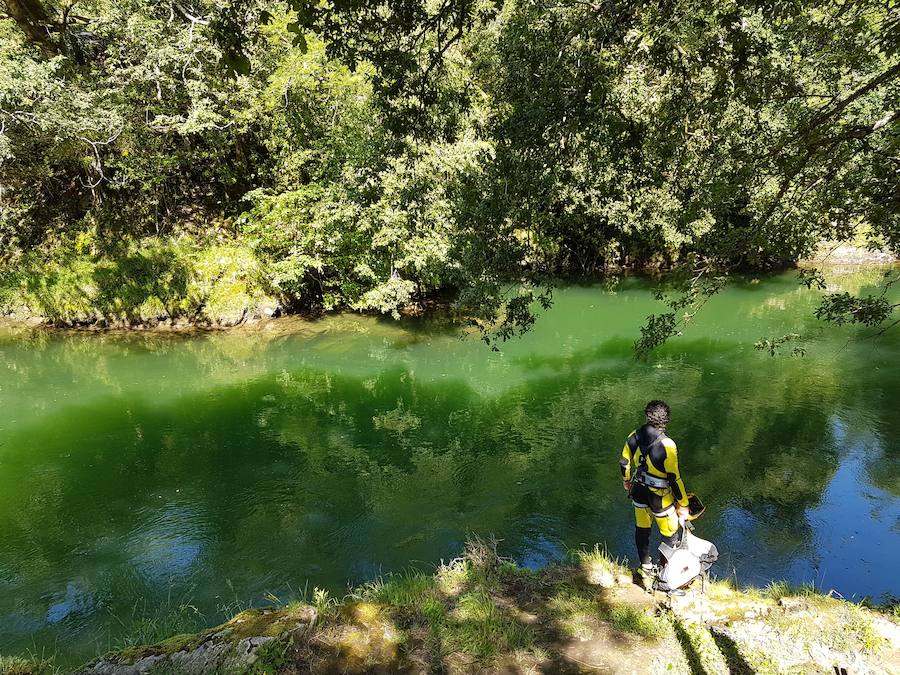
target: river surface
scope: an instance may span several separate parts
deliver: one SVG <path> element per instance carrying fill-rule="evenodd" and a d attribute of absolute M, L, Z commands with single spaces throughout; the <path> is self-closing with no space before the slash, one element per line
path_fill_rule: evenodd
<path fill-rule="evenodd" d="M 241 607 L 302 596 L 317 587 L 342 595 L 349 585 L 413 567 L 428 569 L 460 552 L 467 533 L 498 536 L 502 553 L 532 567 L 564 559 L 571 548 L 603 541 L 614 555 L 633 559 L 633 514 L 621 486 L 617 465 L 624 439 L 640 422 L 644 403 L 662 397 L 674 409 L 669 434 L 677 441 L 685 481 L 709 506 L 696 531 L 719 546 L 718 577 L 735 576 L 739 584 L 763 585 L 773 579 L 812 583 L 850 598 L 900 596 L 900 326 L 876 339 L 860 339 L 859 329 L 826 327 L 812 317 L 819 293 L 805 289 L 791 275 L 736 282 L 709 303 L 685 332 L 644 363 L 633 360 L 631 347 L 646 314 L 662 309 L 646 280 L 626 279 L 556 291 L 554 308 L 542 315 L 533 332 L 493 352 L 477 339 L 434 321 L 400 322 L 346 314 L 311 322 L 280 320 L 259 328 L 199 335 L 7 333 L 0 337 L 0 654 L 38 652 L 73 665 L 130 639 L 148 639 L 216 623 Z M 805 357 L 754 350 L 754 341 L 787 333 L 804 335 Z M 832 275 L 831 290 L 864 291 L 878 281 L 879 271 Z"/>

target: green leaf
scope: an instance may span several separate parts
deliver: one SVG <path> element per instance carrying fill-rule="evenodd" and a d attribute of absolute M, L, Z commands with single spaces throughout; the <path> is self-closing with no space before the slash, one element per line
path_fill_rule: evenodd
<path fill-rule="evenodd" d="M 222 54 L 222 64 L 224 65 L 229 76 L 235 77 L 238 75 L 249 75 L 251 71 L 251 64 L 249 58 L 241 53 L 234 52 Z"/>

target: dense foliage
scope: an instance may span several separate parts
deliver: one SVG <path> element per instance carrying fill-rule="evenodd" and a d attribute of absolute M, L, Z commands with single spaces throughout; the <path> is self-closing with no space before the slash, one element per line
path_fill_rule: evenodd
<path fill-rule="evenodd" d="M 670 312 L 650 318 L 640 346 L 648 350 L 677 330 L 732 269 L 774 270 L 809 254 L 822 240 L 862 242 L 900 254 L 900 6 L 891 0 L 742 0 L 642 2 L 451 0 L 435 1 L 181 0 L 4 0 L 0 10 L 0 236 L 7 264 L 4 291 L 55 319 L 138 320 L 166 305 L 168 318 L 192 316 L 204 300 L 191 286 L 215 285 L 223 275 L 239 278 L 240 298 L 272 297 L 290 309 L 347 307 L 392 312 L 419 305 L 433 292 L 447 292 L 471 313 L 506 319 L 501 336 L 532 321 L 527 289 L 507 298 L 502 282 L 539 286 L 552 277 L 593 275 L 620 267 L 677 267 Z M 111 297 L 108 269 L 129 258 L 139 270 L 156 270 L 153 258 L 185 269 L 153 275 L 164 289 Z M 828 298 L 821 317 L 888 323 L 896 307 L 873 298 Z M 240 250 L 225 261 L 199 271 L 195 262 L 215 245 Z M 121 284 L 143 285 L 125 266 Z"/>

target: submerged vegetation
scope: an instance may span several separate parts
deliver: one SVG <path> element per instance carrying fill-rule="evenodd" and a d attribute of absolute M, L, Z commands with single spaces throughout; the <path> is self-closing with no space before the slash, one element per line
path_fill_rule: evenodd
<path fill-rule="evenodd" d="M 0 298 L 7 312 L 41 316 L 56 324 L 169 322 L 234 323 L 264 313 L 349 308 L 399 315 L 439 292 L 506 337 L 532 324 L 531 300 L 548 301 L 546 280 L 560 276 L 589 276 L 624 267 L 676 267 L 669 311 L 650 318 L 638 347 L 650 350 L 680 329 L 732 269 L 774 270 L 809 255 L 823 239 L 900 251 L 897 168 L 900 19 L 896 5 L 879 1 L 610 3 L 475 0 L 316 3 L 305 0 L 193 0 L 189 2 L 6 0 L 0 4 L 0 240 L 4 262 Z M 897 306 L 875 295 L 829 297 L 819 312 L 826 319 L 889 326 Z"/>
<path fill-rule="evenodd" d="M 151 673 L 216 672 L 254 673 L 473 672 L 606 672 L 611 667 L 642 673 L 753 673 L 818 672 L 846 667 L 855 672 L 888 673 L 897 665 L 900 652 L 900 623 L 891 615 L 804 589 L 800 593 L 778 584 L 764 590 L 738 590 L 729 582 L 713 582 L 703 595 L 693 586 L 684 597 L 670 598 L 645 593 L 632 584 L 631 572 L 598 549 L 575 552 L 571 562 L 536 571 L 525 570 L 498 556 L 495 542 L 472 538 L 461 557 L 439 566 L 435 573 L 412 571 L 374 581 L 337 600 L 318 590 L 309 598 L 277 603 L 276 607 L 242 611 L 224 624 L 198 633 L 179 635 L 159 642 L 115 651 L 87 665 L 81 673 L 126 673 L 132 666 Z M 7 675 L 47 672 L 49 666 L 17 660 L 1 662 L 0 671 Z M 786 636 L 791 639 L 791 650 L 771 648 Z"/>

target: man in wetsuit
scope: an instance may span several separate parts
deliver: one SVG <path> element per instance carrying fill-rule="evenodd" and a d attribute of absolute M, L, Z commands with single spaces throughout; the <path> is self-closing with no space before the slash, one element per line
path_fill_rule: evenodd
<path fill-rule="evenodd" d="M 676 443 L 665 435 L 665 431 L 670 419 L 670 407 L 662 400 L 652 400 L 645 407 L 646 423 L 628 437 L 623 448 L 620 466 L 625 489 L 631 497 L 635 510 L 635 539 L 642 572 L 646 580 L 652 573 L 652 565 L 650 553 L 650 541 L 651 525 L 655 521 L 665 543 L 673 543 L 680 526 L 680 518 L 688 517 L 688 496 L 679 472 Z M 661 559 L 660 567 L 666 562 Z"/>

